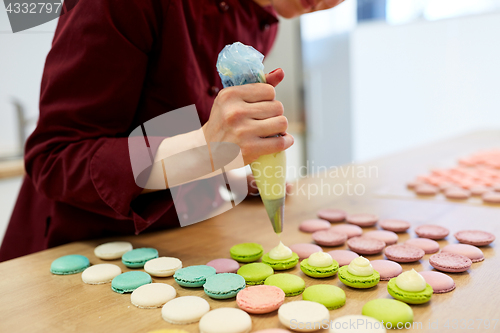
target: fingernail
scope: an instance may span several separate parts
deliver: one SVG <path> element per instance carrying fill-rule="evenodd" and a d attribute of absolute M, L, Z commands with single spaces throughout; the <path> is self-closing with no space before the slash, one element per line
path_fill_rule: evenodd
<path fill-rule="evenodd" d="M 281 68 L 278 68 L 274 70 L 269 73 L 270 74 L 271 74 L 279 70 Z"/>

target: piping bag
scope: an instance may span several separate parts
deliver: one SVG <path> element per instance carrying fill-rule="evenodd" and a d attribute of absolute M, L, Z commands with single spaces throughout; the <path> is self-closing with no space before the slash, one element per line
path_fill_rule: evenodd
<path fill-rule="evenodd" d="M 273 228 L 276 233 L 280 235 L 283 229 L 285 197 L 286 195 L 286 156 L 285 151 L 275 153 L 261 156 L 256 160 L 250 164 L 260 195 L 265 207 Z M 219 54 L 217 62 L 217 69 L 224 88 L 228 87 L 254 83 L 266 83 L 263 61 L 264 56 L 258 51 L 252 47 L 238 42 L 226 46 Z"/>

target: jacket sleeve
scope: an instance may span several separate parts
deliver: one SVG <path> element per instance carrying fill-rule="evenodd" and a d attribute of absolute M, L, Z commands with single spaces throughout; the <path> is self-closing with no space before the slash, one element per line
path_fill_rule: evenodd
<path fill-rule="evenodd" d="M 134 201 L 143 190 L 135 184 L 130 160 L 128 136 L 135 118 L 147 72 L 148 58 L 154 47 L 161 22 L 159 6 L 161 2 L 153 0 L 79 0 L 73 8 L 60 17 L 51 49 L 47 57 L 41 85 L 40 116 L 36 129 L 27 141 L 25 162 L 27 173 L 38 192 L 53 200 L 63 202 L 90 211 L 117 219 L 134 221 L 137 233 L 144 229 L 173 206 L 167 190 L 151 195 L 151 207 L 140 207 L 140 213 L 134 210 Z M 149 138 L 149 145 L 154 155 L 163 138 Z M 154 204 L 154 200 L 166 200 L 161 204 Z"/>

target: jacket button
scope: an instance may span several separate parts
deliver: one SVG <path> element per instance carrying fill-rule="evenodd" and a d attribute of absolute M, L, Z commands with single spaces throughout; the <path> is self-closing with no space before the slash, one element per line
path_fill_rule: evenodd
<path fill-rule="evenodd" d="M 221 12 L 225 12 L 229 10 L 229 6 L 226 1 L 223 1 L 219 2 L 219 8 Z"/>
<path fill-rule="evenodd" d="M 217 95 L 220 90 L 217 86 L 213 86 L 208 89 L 208 94 L 213 97 Z"/>

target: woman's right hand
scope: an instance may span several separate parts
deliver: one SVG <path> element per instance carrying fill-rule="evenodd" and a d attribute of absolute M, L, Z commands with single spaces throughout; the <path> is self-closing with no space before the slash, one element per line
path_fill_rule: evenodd
<path fill-rule="evenodd" d="M 287 118 L 283 115 L 284 111 L 282 103 L 275 99 L 275 86 L 284 78 L 284 72 L 280 68 L 266 75 L 267 83 L 258 83 L 226 88 L 220 91 L 214 102 L 208 122 L 202 127 L 207 143 L 216 142 L 228 142 L 236 144 L 240 147 L 245 165 L 251 163 L 260 156 L 285 150 L 293 144 L 294 140 L 292 136 L 286 132 L 288 125 Z M 281 135 L 276 137 L 277 133 Z"/>

